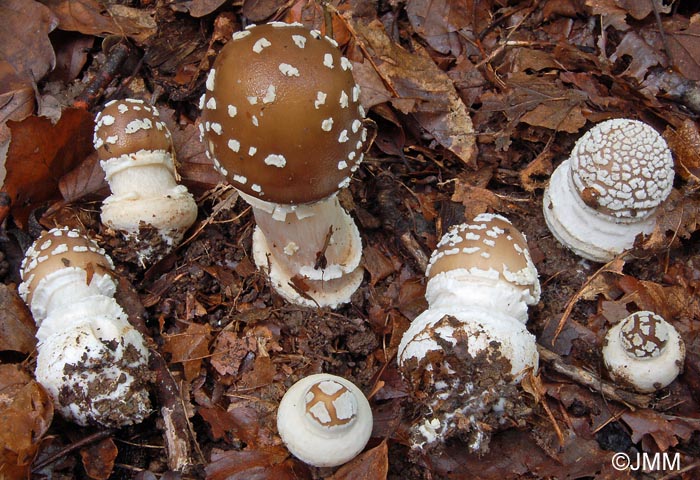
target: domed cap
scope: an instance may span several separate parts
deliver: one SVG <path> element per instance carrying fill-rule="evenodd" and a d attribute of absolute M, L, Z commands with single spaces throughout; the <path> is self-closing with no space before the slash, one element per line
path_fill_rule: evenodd
<path fill-rule="evenodd" d="M 118 101 L 114 100 L 107 103 L 102 111 L 97 114 L 93 140 L 94 146 L 101 161 L 144 150 L 159 150 L 172 151 L 171 135 L 165 124 L 160 120 L 158 111 L 154 106 L 150 106 L 137 99 L 127 99 Z"/>
<path fill-rule="evenodd" d="M 670 194 L 674 176 L 674 165 L 672 155 L 666 143 L 659 133 L 650 126 L 640 121 L 628 119 L 612 119 L 596 125 L 578 140 L 570 156 L 572 179 L 583 201 L 589 206 L 602 213 L 616 218 L 625 219 L 645 218 Z"/>
<path fill-rule="evenodd" d="M 454 226 L 442 237 L 430 259 L 426 274 L 430 281 L 440 274 L 464 268 L 471 276 L 491 278 L 495 276 L 518 287 L 527 288 L 534 300 L 527 303 L 538 303 L 540 292 L 540 286 L 536 269 L 531 259 L 525 237 L 504 216 L 484 213 L 475 217 L 472 222 Z"/>
<path fill-rule="evenodd" d="M 671 383 L 682 370 L 685 354 L 685 344 L 675 328 L 660 316 L 651 311 L 640 311 L 630 315 L 608 331 L 602 351 L 606 366 L 612 378 L 628 385 L 641 392 L 651 392 L 664 387 Z"/>
<path fill-rule="evenodd" d="M 239 190 L 266 201 L 286 204 L 309 203 L 326 197 L 349 184 L 350 176 L 362 159 L 361 151 L 366 137 L 366 130 L 363 126 L 364 111 L 359 103 L 359 86 L 355 84 L 351 71 L 351 63 L 341 55 L 333 40 L 296 24 L 272 23 L 249 28 L 236 34 L 220 53 L 206 81 L 206 91 L 201 100 L 202 113 L 200 131 L 207 150 L 217 168 Z"/>
<path fill-rule="evenodd" d="M 90 272 L 90 276 L 97 274 L 104 274 L 113 270 L 114 266 L 110 257 L 106 255 L 104 249 L 100 248 L 96 243 L 83 235 L 79 231 L 63 227 L 52 229 L 38 237 L 33 244 L 29 247 L 21 264 L 20 275 L 23 282 L 19 287 L 19 291 L 26 303 L 30 305 L 33 303 L 33 295 L 36 288 L 44 277 L 58 270 L 69 267 L 74 267 Z"/>

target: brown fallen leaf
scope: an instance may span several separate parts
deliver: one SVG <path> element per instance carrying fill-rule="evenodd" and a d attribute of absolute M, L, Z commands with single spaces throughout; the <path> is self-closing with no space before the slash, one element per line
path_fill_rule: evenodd
<path fill-rule="evenodd" d="M 211 461 L 205 468 L 206 480 L 249 480 L 253 478 L 257 480 L 297 480 L 311 477 L 309 472 L 298 462 L 292 460 L 284 447 L 279 446 L 275 447 L 263 447 L 252 450 L 245 450 L 239 451 L 235 450 L 225 451 L 218 449 L 212 450 Z"/>
<path fill-rule="evenodd" d="M 4 426 L 0 430 L 0 474 L 7 478 L 29 478 L 30 465 L 37 450 L 39 442 L 51 424 L 53 417 L 53 403 L 44 388 L 13 364 L 0 364 L 0 425 Z"/>
<path fill-rule="evenodd" d="M 457 93 L 451 79 L 444 71 L 440 70 L 430 57 L 419 45 L 415 45 L 415 52 L 411 53 L 392 41 L 385 31 L 383 25 L 378 20 L 366 25 L 356 23 L 352 25 L 358 34 L 358 39 L 366 48 L 383 81 L 389 84 L 393 94 L 392 104 L 404 113 L 411 113 L 419 124 L 432 135 L 438 143 L 453 153 L 467 165 L 474 167 L 476 159 L 475 136 L 471 119 L 465 105 Z M 397 100 L 410 100 L 410 104 L 397 102 Z"/>
<path fill-rule="evenodd" d="M 377 446 L 359 455 L 349 462 L 340 467 L 332 476 L 328 477 L 331 480 L 383 480 L 387 478 L 389 464 L 388 459 L 388 447 L 385 439 Z"/>
<path fill-rule="evenodd" d="M 20 122 L 8 122 L 12 134 L 12 138 L 5 163 L 7 173 L 3 189 L 9 195 L 11 202 L 11 211 L 15 220 L 20 226 L 24 226 L 31 210 L 40 206 L 44 202 L 56 199 L 59 193 L 58 182 L 63 175 L 76 166 L 93 150 L 92 142 L 93 120 L 91 113 L 78 109 L 65 109 L 57 124 L 53 125 L 48 119 L 32 116 Z"/>
<path fill-rule="evenodd" d="M 700 420 L 692 418 L 681 418 L 663 414 L 650 409 L 645 409 L 641 410 L 625 412 L 621 418 L 628 425 L 632 431 L 631 436 L 633 442 L 638 443 L 647 435 L 651 436 L 658 447 L 662 451 L 666 451 L 671 447 L 676 446 L 680 440 L 688 440 L 696 432 L 700 432 Z"/>
<path fill-rule="evenodd" d="M 177 334 L 163 334 L 164 341 L 163 352 L 168 353 L 172 355 L 171 362 L 178 363 L 182 363 L 186 381 L 191 381 L 199 375 L 202 360 L 209 355 L 209 343 L 211 339 L 211 326 L 204 324 L 190 323 L 185 332 Z"/>
<path fill-rule="evenodd" d="M 82 462 L 86 472 L 91 479 L 100 480 L 108 480 L 110 477 L 114 468 L 115 462 L 118 452 L 118 450 L 114 442 L 111 438 L 107 438 L 101 441 L 83 448 L 80 451 Z"/>
<path fill-rule="evenodd" d="M 670 126 L 667 127 L 663 134 L 669 146 L 673 152 L 676 163 L 676 170 L 681 177 L 685 180 L 700 184 L 700 131 L 696 123 L 687 117 L 679 128 L 674 129 Z"/>
<path fill-rule="evenodd" d="M 451 198 L 452 201 L 461 203 L 465 208 L 464 216 L 468 219 L 472 219 L 480 213 L 497 211 L 502 208 L 503 202 L 495 193 L 488 189 L 467 184 L 457 179 L 455 183 L 454 193 Z"/>
<path fill-rule="evenodd" d="M 11 288 L 4 284 L 0 284 L 0 351 L 7 350 L 16 351 L 24 354 L 28 354 L 35 350 L 36 340 L 34 336 L 36 329 L 33 318 L 29 310 L 13 288 Z"/>

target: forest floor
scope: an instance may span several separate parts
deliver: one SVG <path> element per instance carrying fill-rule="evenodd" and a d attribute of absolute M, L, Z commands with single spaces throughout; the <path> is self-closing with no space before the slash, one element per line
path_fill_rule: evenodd
<path fill-rule="evenodd" d="M 700 131 L 700 9 L 695 2 L 644 0 L 416 0 L 284 1 L 222 0 L 98 2 L 94 0 L 3 0 L 0 5 L 0 148 L 6 172 L 2 191 L 0 347 L 0 478 L 134 478 L 283 479 L 287 478 L 418 479 L 700 478 Z M 250 256 L 254 220 L 249 207 L 212 167 L 198 138 L 198 103 L 208 71 L 224 43 L 247 24 L 271 21 L 299 22 L 333 36 L 353 65 L 353 73 L 362 90 L 361 102 L 376 125 L 376 138 L 340 201 L 356 221 L 363 239 L 365 280 L 350 303 L 335 310 L 292 306 L 272 291 Z M 525 234 L 542 286 L 542 300 L 530 309 L 529 327 L 541 347 L 540 370 L 523 384 L 523 400 L 532 413 L 518 426 L 493 433 L 487 452 L 469 453 L 464 441 L 454 437 L 433 453 L 415 454 L 408 447 L 408 427 L 419 413 L 395 363 L 398 344 L 409 323 L 426 308 L 424 271 L 428 257 L 447 228 L 484 212 L 501 213 Z M 141 424 L 114 430 L 74 425 L 55 415 L 44 391 L 32 378 L 36 357 L 33 319 L 17 295 L 19 265 L 24 251 L 41 230 L 60 224 L 82 229 L 113 256 L 121 279 L 119 301 L 152 343 L 158 380 L 153 389 L 153 414 Z M 676 180 L 670 197 L 660 210 L 655 232 L 637 241 L 631 255 L 604 265 L 582 260 L 558 244 L 547 228 L 542 213 L 542 193 L 554 168 L 567 158 L 576 140 L 595 123 L 618 116 L 645 121 L 662 133 L 674 153 Z M 134 96 L 157 105 L 173 135 L 182 181 L 196 197 L 200 215 L 179 249 L 144 270 L 120 237 L 100 225 L 100 203 L 109 193 L 92 145 L 93 117 L 108 100 Z M 374 416 L 373 436 L 363 454 L 340 468 L 310 468 L 288 454 L 276 431 L 275 417 L 280 398 L 294 381 L 319 371 L 340 375 L 356 383 L 368 395 Z M 635 394 L 609 382 L 600 353 L 603 338 L 613 324 L 636 310 L 653 310 L 678 328 L 688 349 L 683 374 L 669 386 L 653 394 Z M 659 453 L 679 461 L 670 468 L 616 469 L 612 456 L 622 453 L 634 459 Z M 188 468 L 175 473 L 167 435 L 180 437 Z M 175 409 L 176 426 L 163 422 L 162 408 Z M 168 396 L 164 384 L 177 386 Z"/>

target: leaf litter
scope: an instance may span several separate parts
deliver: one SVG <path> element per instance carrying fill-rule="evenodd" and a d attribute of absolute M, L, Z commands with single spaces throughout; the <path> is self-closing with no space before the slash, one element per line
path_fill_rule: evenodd
<path fill-rule="evenodd" d="M 682 2 L 604 0 L 524 2 L 433 0 L 379 3 L 362 0 L 346 3 L 222 1 L 101 3 L 46 0 L 2 3 L 7 15 L 0 34 L 0 139 L 5 139 L 1 248 L 6 264 L 0 321 L 0 414 L 5 419 L 0 452 L 5 475 L 28 476 L 35 458 L 35 478 L 406 478 L 622 478 L 610 462 L 614 452 L 678 452 L 684 469 L 679 478 L 695 478 L 699 469 L 700 407 L 700 277 L 697 96 L 700 11 Z M 332 312 L 292 307 L 271 292 L 249 256 L 254 221 L 247 206 L 222 184 L 197 138 L 197 104 L 208 68 L 228 36 L 248 23 L 282 19 L 300 22 L 334 36 L 353 63 L 365 107 L 377 125 L 377 140 L 341 201 L 361 225 L 368 277 L 349 305 Z M 425 308 L 423 267 L 438 238 L 451 224 L 484 211 L 506 214 L 526 235 L 543 283 L 543 300 L 531 310 L 529 329 L 539 337 L 542 362 L 540 372 L 527 383 L 528 405 L 533 411 L 524 428 L 510 428 L 493 436 L 488 454 L 474 456 L 456 439 L 441 452 L 416 458 L 408 453 L 409 395 L 394 363 L 398 341 L 411 320 Z M 142 424 L 92 438 L 91 431 L 55 419 L 46 393 L 30 376 L 35 356 L 32 319 L 15 294 L 20 253 L 37 231 L 57 224 L 84 228 L 118 258 L 118 272 L 134 289 L 123 301 L 152 341 L 160 381 L 153 415 Z M 603 267 L 580 260 L 558 245 L 546 228 L 540 207 L 542 190 L 554 167 L 566 158 L 577 137 L 597 121 L 622 116 L 641 118 L 663 132 L 674 153 L 678 177 L 671 197 L 660 211 L 656 231 L 635 243 L 634 258 Z M 108 192 L 91 148 L 92 116 L 106 100 L 129 95 L 156 102 L 173 134 L 183 183 L 196 193 L 201 217 L 182 247 L 143 273 L 118 252 L 124 247 L 99 224 L 99 202 Z M 276 405 L 294 380 L 321 370 L 350 378 L 370 396 L 375 416 L 374 436 L 362 456 L 335 470 L 311 468 L 290 457 L 275 430 Z M 637 397 L 608 382 L 598 348 L 608 329 L 628 312 L 649 308 L 663 314 L 682 332 L 688 351 L 684 375 L 658 395 Z M 71 59 L 52 82 L 68 97 L 53 108 L 60 118 L 44 119 L 36 99 L 50 91 L 45 81 L 58 58 Z M 163 448 L 176 441 L 190 465 L 178 474 L 171 471 L 179 458 Z"/>

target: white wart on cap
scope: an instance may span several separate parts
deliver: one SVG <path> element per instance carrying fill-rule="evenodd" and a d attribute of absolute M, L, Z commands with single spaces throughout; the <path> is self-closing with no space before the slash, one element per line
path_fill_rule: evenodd
<path fill-rule="evenodd" d="M 671 152 L 661 135 L 650 126 L 640 121 L 627 119 L 612 119 L 596 125 L 578 140 L 569 158 L 555 170 L 544 196 L 544 214 L 549 228 L 559 241 L 578 255 L 591 260 L 605 262 L 632 246 L 637 235 L 651 233 L 655 224 L 653 215 L 657 208 L 671 193 L 674 175 L 674 166 Z"/>
<path fill-rule="evenodd" d="M 428 280 L 426 297 L 432 308 L 442 303 L 482 306 L 497 309 L 510 314 L 525 323 L 527 319 L 527 306 L 535 304 L 539 301 L 541 291 L 537 271 L 531 258 L 525 237 L 503 216 L 485 213 L 477 216 L 471 222 L 453 226 L 441 239 L 431 257 L 426 273 Z"/>
<path fill-rule="evenodd" d="M 316 374 L 304 378 L 293 385 L 285 394 L 280 403 L 277 418 L 278 431 L 284 443 L 292 454 L 307 464 L 319 467 L 328 467 L 340 465 L 347 462 L 356 456 L 363 450 L 371 435 L 373 423 L 372 413 L 368 401 L 356 385 L 344 378 L 328 374 Z"/>
<path fill-rule="evenodd" d="M 272 203 L 290 204 L 311 203 L 327 197 L 349 184 L 350 177 L 362 159 L 362 150 L 367 134 L 363 124 L 364 112 L 359 102 L 359 87 L 353 79 L 351 63 L 341 54 L 333 40 L 298 24 L 273 23 L 251 27 L 234 35 L 233 39 L 220 52 L 206 81 L 206 90 L 201 101 L 202 111 L 200 129 L 204 143 L 217 168 L 236 188 L 249 195 Z"/>
<path fill-rule="evenodd" d="M 602 351 L 605 364 L 612 379 L 641 392 L 653 392 L 670 384 L 682 370 L 685 356 L 685 345 L 677 330 L 660 316 L 650 311 L 640 311 L 628 316 L 608 331 Z"/>

